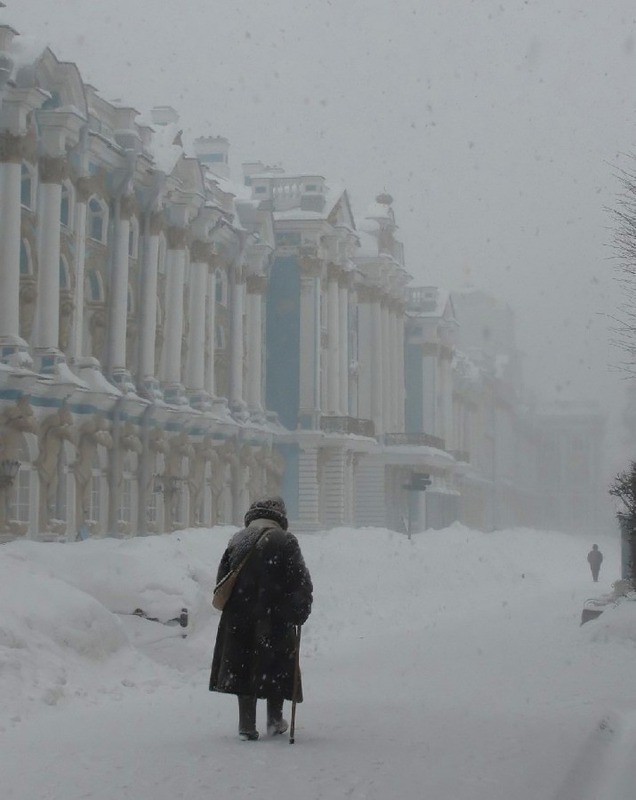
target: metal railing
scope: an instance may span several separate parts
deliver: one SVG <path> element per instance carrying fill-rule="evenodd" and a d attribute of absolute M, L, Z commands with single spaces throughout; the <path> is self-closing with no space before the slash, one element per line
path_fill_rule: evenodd
<path fill-rule="evenodd" d="M 362 419 L 345 416 L 322 416 L 320 422 L 320 427 L 323 432 L 330 433 L 349 434 L 373 438 L 375 434 L 374 424 L 372 420 Z"/>
<path fill-rule="evenodd" d="M 403 433 L 385 433 L 383 439 L 383 443 L 387 446 L 426 446 L 435 448 L 441 450 L 445 450 L 445 444 L 443 439 L 439 437 L 433 436 L 424 432 L 407 432 Z"/>

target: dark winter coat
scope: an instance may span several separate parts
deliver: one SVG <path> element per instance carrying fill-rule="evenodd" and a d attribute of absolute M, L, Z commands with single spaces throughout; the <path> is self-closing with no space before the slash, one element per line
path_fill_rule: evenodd
<path fill-rule="evenodd" d="M 232 537 L 219 565 L 217 582 L 243 559 L 259 536 L 265 531 L 239 575 L 232 593 L 222 613 L 218 628 L 210 678 L 209 690 L 240 695 L 293 699 L 295 655 L 295 627 L 304 624 L 311 610 L 313 586 L 296 537 L 271 520 L 258 519 Z M 302 701 L 300 678 L 296 699 Z"/>
<path fill-rule="evenodd" d="M 592 568 L 598 569 L 603 561 L 603 557 L 602 553 L 598 550 L 592 549 L 588 554 L 587 559 Z"/>

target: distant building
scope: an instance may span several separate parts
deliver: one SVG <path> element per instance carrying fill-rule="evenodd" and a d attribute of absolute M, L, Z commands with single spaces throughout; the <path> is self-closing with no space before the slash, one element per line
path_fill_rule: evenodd
<path fill-rule="evenodd" d="M 28 62 L 17 52 L 14 29 L 0 25 L 0 308 L 0 538 L 75 539 L 76 534 L 132 536 L 221 523 L 240 524 L 248 503 L 263 493 L 284 493 L 295 529 L 310 530 L 339 525 L 378 525 L 406 531 L 445 526 L 457 520 L 486 529 L 520 523 L 582 527 L 591 520 L 602 433 L 600 417 L 562 408 L 558 414 L 536 413 L 524 395 L 511 311 L 484 293 L 450 293 L 436 287 L 411 287 L 391 197 L 383 194 L 356 220 L 345 188 L 332 189 L 321 174 L 287 175 L 281 167 L 245 163 L 243 184 L 230 181 L 228 140 L 219 136 L 201 136 L 187 155 L 177 112 L 170 106 L 155 107 L 146 119 L 124 104 L 108 102 L 83 80 L 75 64 L 60 62 L 47 47 Z"/>

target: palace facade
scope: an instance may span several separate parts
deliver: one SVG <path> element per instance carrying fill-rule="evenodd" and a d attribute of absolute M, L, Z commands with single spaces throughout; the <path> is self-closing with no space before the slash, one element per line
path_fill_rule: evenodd
<path fill-rule="evenodd" d="M 0 25 L 0 538 L 73 539 L 80 530 L 91 535 L 144 535 L 193 526 L 239 524 L 249 502 L 264 493 L 283 493 L 295 529 L 378 525 L 406 531 L 445 526 L 456 520 L 485 529 L 519 524 L 570 527 L 569 502 L 577 502 L 576 526 L 586 526 L 596 499 L 603 424 L 597 410 L 542 414 L 529 402 L 521 379 L 512 312 L 483 293 L 411 286 L 390 195 L 380 193 L 364 215 L 354 217 L 346 189 L 332 190 L 321 175 L 290 175 L 257 162 L 244 164 L 242 184 L 229 180 L 229 143 L 223 137 L 200 137 L 187 154 L 172 107 L 155 108 L 146 120 L 135 109 L 105 101 L 71 63 L 60 62 L 48 47 L 32 60 L 22 57 L 15 30 Z M 576 472 L 576 495 L 565 463 L 570 456 L 587 465 Z"/>

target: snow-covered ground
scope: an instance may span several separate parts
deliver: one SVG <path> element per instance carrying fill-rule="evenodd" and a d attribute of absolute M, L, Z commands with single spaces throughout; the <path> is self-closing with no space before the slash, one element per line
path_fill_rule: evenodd
<path fill-rule="evenodd" d="M 412 538 L 381 529 L 341 530 L 298 536 L 315 584 L 314 612 L 303 630 L 302 659 L 306 701 L 298 707 L 295 746 L 282 737 L 250 743 L 237 740 L 236 698 L 207 692 L 208 671 L 219 614 L 209 604 L 217 563 L 232 529 L 227 527 L 130 540 L 101 540 L 64 544 L 13 543 L 0 547 L 0 779 L 2 800 L 199 800 L 265 798 L 386 800 L 633 800 L 636 772 L 636 603 L 624 602 L 583 627 L 579 625 L 584 600 L 607 592 L 619 575 L 619 540 L 597 540 L 605 556 L 599 583 L 593 584 L 586 560 L 591 541 L 559 533 L 518 530 L 484 534 L 455 526 Z M 137 608 L 165 621 L 177 617 L 183 606 L 190 612 L 186 639 L 179 625 L 167 626 L 130 615 Z"/>

